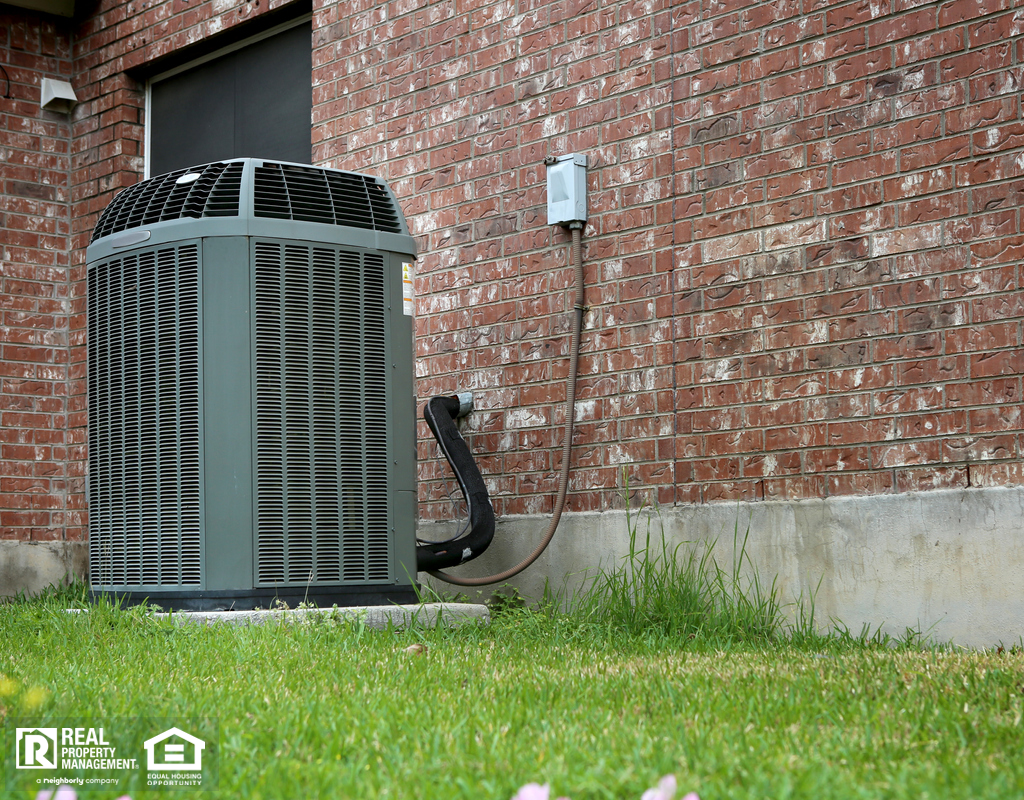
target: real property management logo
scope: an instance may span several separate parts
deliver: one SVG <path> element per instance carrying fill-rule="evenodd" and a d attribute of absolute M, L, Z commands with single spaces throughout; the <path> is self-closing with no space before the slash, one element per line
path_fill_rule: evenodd
<path fill-rule="evenodd" d="M 16 769 L 57 769 L 58 735 L 58 728 L 16 728 Z"/>
<path fill-rule="evenodd" d="M 134 758 L 117 758 L 117 750 L 107 738 L 104 728 L 64 727 L 17 727 L 15 734 L 16 769 L 62 770 L 73 769 L 96 770 L 125 770 L 138 768 L 138 761 Z"/>

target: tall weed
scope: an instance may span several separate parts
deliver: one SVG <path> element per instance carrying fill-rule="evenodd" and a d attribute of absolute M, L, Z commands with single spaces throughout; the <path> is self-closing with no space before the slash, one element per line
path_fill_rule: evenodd
<path fill-rule="evenodd" d="M 583 621 L 634 636 L 680 637 L 722 644 L 738 642 L 772 642 L 780 638 L 784 621 L 774 582 L 766 587 L 753 569 L 747 578 L 741 575 L 744 562 L 751 564 L 746 550 L 749 528 L 740 536 L 738 518 L 734 532 L 733 562 L 730 569 L 721 568 L 713 554 L 715 543 L 684 542 L 670 549 L 656 511 L 643 504 L 635 511 L 631 507 L 627 483 L 626 502 L 629 549 L 621 563 L 610 569 L 599 569 L 590 585 L 572 601 L 573 614 Z M 653 530 L 657 519 L 659 529 L 656 536 Z"/>

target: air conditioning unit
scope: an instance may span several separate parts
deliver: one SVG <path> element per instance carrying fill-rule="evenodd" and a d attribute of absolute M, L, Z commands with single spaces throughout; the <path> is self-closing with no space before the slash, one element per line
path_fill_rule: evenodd
<path fill-rule="evenodd" d="M 101 215 L 87 253 L 89 472 L 88 481 L 90 576 L 93 593 L 184 609 L 269 607 L 275 602 L 349 605 L 414 600 L 416 490 L 411 277 L 415 245 L 392 191 L 376 177 L 302 165 L 240 158 L 153 177 L 119 193 Z"/>

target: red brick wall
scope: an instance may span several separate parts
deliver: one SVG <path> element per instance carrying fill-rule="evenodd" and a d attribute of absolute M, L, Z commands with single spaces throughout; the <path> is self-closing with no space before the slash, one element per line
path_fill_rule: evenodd
<path fill-rule="evenodd" d="M 1022 257 L 1019 205 L 1024 197 L 1024 129 L 1019 98 L 1024 72 L 1024 13 L 1002 0 L 920 3 L 913 0 L 633 2 L 402 2 L 325 5 L 315 16 L 315 157 L 334 166 L 380 171 L 397 189 L 423 248 L 417 283 L 420 395 L 473 388 L 482 407 L 473 439 L 503 514 L 547 510 L 557 454 L 565 368 L 566 236 L 544 222 L 543 157 L 577 151 L 589 154 L 591 216 L 586 232 L 588 314 L 572 509 L 600 509 L 616 505 L 621 467 L 627 464 L 633 485 L 657 487 L 661 502 L 791 498 L 1021 483 Z M 446 514 L 443 487 L 430 481 L 421 488 L 427 518 Z M 423 476 L 434 478 L 433 447 L 422 445 Z"/>
<path fill-rule="evenodd" d="M 84 535 L 82 512 L 83 473 L 74 459 L 82 441 L 81 432 L 69 430 L 68 419 L 74 408 L 68 397 L 73 384 L 69 366 L 68 328 L 70 205 L 69 185 L 71 133 L 68 116 L 40 110 L 41 78 L 71 80 L 72 70 L 69 26 L 9 8 L 0 12 L 0 62 L 6 73 L 0 72 L 0 538 L 30 540 L 81 539 Z"/>
<path fill-rule="evenodd" d="M 1006 0 L 821 2 L 529 0 L 365 0 L 313 6 L 313 146 L 317 163 L 381 174 L 398 193 L 421 248 L 416 284 L 419 396 L 471 388 L 478 402 L 471 438 L 501 514 L 547 511 L 558 465 L 567 346 L 568 236 L 546 225 L 543 158 L 574 151 L 588 154 L 591 216 L 585 234 L 588 317 L 581 376 L 571 510 L 597 510 L 618 505 L 624 466 L 633 486 L 656 488 L 661 503 L 808 497 L 1023 483 L 1021 413 L 1024 149 L 1020 91 L 1024 78 L 1024 14 Z M 73 33 L 73 81 L 81 99 L 71 134 L 71 256 L 71 372 L 63 375 L 72 445 L 82 437 L 83 249 L 99 209 L 141 174 L 143 87 L 125 72 L 269 11 L 267 4 L 215 2 L 140 4 L 105 0 Z M 433 448 L 421 441 L 421 516 L 430 520 L 449 514 Z M 67 130 L 42 137 L 67 142 Z M 18 423 L 16 437 L 37 427 Z"/>
<path fill-rule="evenodd" d="M 314 42 L 314 157 L 337 167 L 380 170 L 400 195 L 423 252 L 416 269 L 419 396 L 473 389 L 478 407 L 471 439 L 500 514 L 549 511 L 561 436 L 571 274 L 565 231 L 546 226 L 544 157 L 576 151 L 587 154 L 594 166 L 589 175 L 591 216 L 585 239 L 588 314 L 581 373 L 571 510 L 601 509 L 615 502 L 621 464 L 630 462 L 633 483 L 661 487 L 661 500 L 673 500 L 675 470 L 674 353 L 680 320 L 673 319 L 674 265 L 673 185 L 681 179 L 672 155 L 673 67 L 685 45 L 675 16 L 659 3 L 392 3 L 328 6 L 314 13 L 314 28 L 327 34 Z M 422 517 L 445 517 L 444 487 L 433 479 L 421 483 Z M 421 478 L 434 479 L 440 471 L 433 445 L 421 443 Z"/>

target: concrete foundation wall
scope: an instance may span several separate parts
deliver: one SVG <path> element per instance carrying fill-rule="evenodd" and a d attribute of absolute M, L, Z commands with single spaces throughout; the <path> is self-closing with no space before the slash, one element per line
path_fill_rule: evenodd
<path fill-rule="evenodd" d="M 649 528 L 656 544 L 664 534 L 668 548 L 714 546 L 715 560 L 728 570 L 734 562 L 734 539 L 747 537 L 745 571 L 755 568 L 763 583 L 774 580 L 784 604 L 815 597 L 815 617 L 819 624 L 841 623 L 856 633 L 864 626 L 901 636 L 909 627 L 926 633 L 934 639 L 977 648 L 1016 643 L 1024 636 L 1024 488 L 988 488 L 881 496 L 669 507 L 632 515 L 641 539 Z M 524 573 L 508 583 L 530 598 L 540 598 L 546 582 L 570 598 L 601 567 L 614 566 L 629 550 L 630 529 L 625 512 L 566 514 L 548 551 Z M 0 541 L 0 596 L 35 593 L 72 575 L 86 577 L 88 557 L 85 543 Z M 527 516 L 499 520 L 494 542 L 484 556 L 454 572 L 465 575 L 492 574 L 518 562 L 530 552 L 546 530 L 547 517 Z M 421 535 L 443 534 L 448 525 L 421 525 Z M 474 598 L 489 595 L 498 586 L 468 594 Z"/>
<path fill-rule="evenodd" d="M 88 574 L 88 545 L 83 542 L 25 542 L 0 540 L 0 597 L 11 597 L 21 593 L 36 594 L 50 586 L 65 583 L 73 576 L 85 579 Z"/>
<path fill-rule="evenodd" d="M 865 625 L 899 636 L 912 627 L 934 639 L 977 648 L 1018 642 L 1024 635 L 1024 490 L 1017 488 L 989 488 L 879 496 L 669 507 L 640 518 L 641 537 L 649 525 L 656 542 L 663 532 L 670 548 L 688 541 L 699 547 L 714 543 L 716 561 L 731 569 L 735 536 L 741 541 L 749 529 L 745 552 L 763 582 L 776 580 L 780 598 L 785 604 L 815 596 L 815 619 L 821 626 L 839 622 L 858 634 Z M 566 514 L 548 551 L 526 572 L 509 582 L 530 598 L 540 598 L 546 581 L 571 596 L 597 567 L 612 565 L 629 550 L 629 529 L 624 511 L 595 514 Z M 529 553 L 545 532 L 547 517 L 506 518 L 499 523 L 493 544 L 484 556 L 457 571 L 465 575 L 492 574 L 518 562 Z M 420 536 L 428 536 L 446 526 L 424 525 Z"/>

